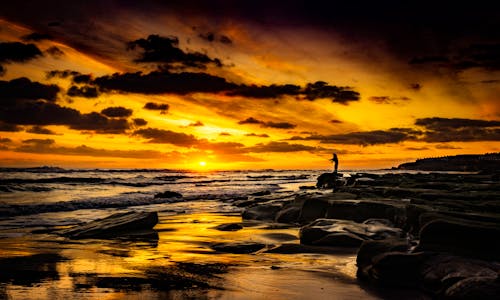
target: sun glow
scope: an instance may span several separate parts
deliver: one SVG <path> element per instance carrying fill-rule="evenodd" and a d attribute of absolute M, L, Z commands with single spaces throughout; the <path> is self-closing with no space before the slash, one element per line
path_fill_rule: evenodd
<path fill-rule="evenodd" d="M 204 161 L 200 161 L 199 164 L 199 166 L 204 167 L 206 166 L 206 162 Z"/>

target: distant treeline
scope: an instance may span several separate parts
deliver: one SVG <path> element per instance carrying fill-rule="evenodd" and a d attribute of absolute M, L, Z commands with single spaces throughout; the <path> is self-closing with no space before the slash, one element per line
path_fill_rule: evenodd
<path fill-rule="evenodd" d="M 500 169 L 500 153 L 487 153 L 485 154 L 473 154 L 450 156 L 436 157 L 430 158 L 418 159 L 414 162 L 406 163 L 399 165 L 396 169 L 405 170 L 413 170 L 436 171 L 493 171 L 498 172 Z"/>

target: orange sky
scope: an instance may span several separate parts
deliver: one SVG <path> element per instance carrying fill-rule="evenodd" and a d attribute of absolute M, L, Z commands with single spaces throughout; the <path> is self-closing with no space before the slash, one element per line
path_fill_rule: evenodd
<path fill-rule="evenodd" d="M 100 16 L 83 21 L 60 18 L 62 24 L 46 24 L 57 19 L 52 16 L 28 21 L 21 15 L 7 13 L 0 21 L 0 63 L 4 72 L 0 78 L 3 106 L 0 116 L 0 166 L 31 166 L 46 165 L 68 167 L 211 169 L 284 169 L 329 168 L 332 152 L 339 153 L 340 169 L 389 167 L 423 157 L 500 151 L 500 82 L 498 41 L 479 36 L 455 37 L 447 46 L 470 50 L 450 53 L 411 55 L 405 50 L 396 53 L 386 37 L 367 38 L 355 30 L 326 30 L 324 26 L 306 24 L 300 17 L 297 22 L 269 24 L 237 19 L 232 10 L 223 18 L 197 12 L 184 16 L 181 8 L 174 14 L 169 10 L 148 10 L 115 7 L 113 19 Z M 19 50 L 32 43 L 41 53 L 21 60 L 4 48 L 20 41 Z M 36 81 L 44 86 L 57 85 L 59 90 L 52 100 L 35 88 Z M 35 96 L 27 96 L 13 88 L 21 77 L 29 78 L 22 89 L 33 89 Z M 48 34 L 50 38 L 26 38 L 33 32 Z M 74 70 L 66 75 L 61 72 L 48 76 L 48 71 Z M 474 64 L 464 67 L 463 60 L 474 58 Z M 78 81 L 75 76 L 90 74 L 85 81 Z M 496 57 L 481 61 L 491 51 Z M 321 87 L 310 85 L 318 81 L 326 82 Z M 148 39 L 151 34 L 158 35 L 158 40 Z M 96 93 L 85 95 L 85 89 Z M 171 43 L 175 36 L 179 43 Z"/>

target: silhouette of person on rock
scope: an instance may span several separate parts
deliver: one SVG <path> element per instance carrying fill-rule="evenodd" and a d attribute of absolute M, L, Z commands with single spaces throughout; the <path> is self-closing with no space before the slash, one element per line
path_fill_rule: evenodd
<path fill-rule="evenodd" d="M 333 155 L 332 159 L 329 160 L 332 161 L 334 165 L 333 177 L 332 180 L 333 192 L 335 192 L 336 188 L 336 183 L 338 167 L 338 158 L 336 153 L 333 153 Z"/>

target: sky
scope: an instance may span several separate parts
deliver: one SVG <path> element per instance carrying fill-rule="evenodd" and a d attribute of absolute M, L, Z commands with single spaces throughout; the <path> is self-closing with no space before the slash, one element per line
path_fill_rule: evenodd
<path fill-rule="evenodd" d="M 199 170 L 331 168 L 332 152 L 339 156 L 339 169 L 369 169 L 390 167 L 420 158 L 462 154 L 500 152 L 500 11 L 494 1 L 476 1 L 466 4 L 444 1 L 276 1 L 92 1 L 10 1 L 1 5 L 0 18 L 0 166 L 23 167 L 43 165 L 78 168 L 161 168 Z"/>

